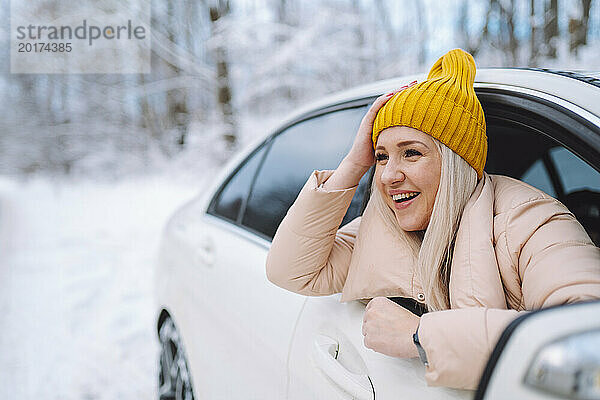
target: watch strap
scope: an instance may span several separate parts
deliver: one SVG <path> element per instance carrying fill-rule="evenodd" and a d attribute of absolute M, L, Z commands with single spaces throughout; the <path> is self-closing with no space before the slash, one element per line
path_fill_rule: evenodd
<path fill-rule="evenodd" d="M 413 335 L 413 341 L 417 349 L 420 358 L 423 364 L 427 367 L 429 366 L 426 353 L 422 346 L 421 345 L 419 340 L 418 333 L 419 328 L 418 327 L 416 331 Z"/>

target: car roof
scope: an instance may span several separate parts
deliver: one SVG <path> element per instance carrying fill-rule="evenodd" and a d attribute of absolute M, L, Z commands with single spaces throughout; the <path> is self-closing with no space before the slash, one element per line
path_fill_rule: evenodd
<path fill-rule="evenodd" d="M 533 91 L 559 98 L 576 105 L 600 118 L 600 103 L 598 99 L 600 95 L 600 71 L 583 72 L 528 68 L 482 68 L 477 71 L 475 79 L 475 87 L 494 85 Z M 423 73 L 383 80 L 352 88 L 326 96 L 321 99 L 302 106 L 284 118 L 278 126 L 282 126 L 290 123 L 315 110 L 336 104 L 340 104 L 370 97 L 374 97 L 395 90 L 415 80 L 420 82 L 426 79 L 427 74 Z"/>

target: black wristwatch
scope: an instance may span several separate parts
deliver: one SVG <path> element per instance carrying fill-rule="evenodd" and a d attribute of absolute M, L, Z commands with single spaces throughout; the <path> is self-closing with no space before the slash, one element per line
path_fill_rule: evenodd
<path fill-rule="evenodd" d="M 421 345 L 419 339 L 418 335 L 418 331 L 419 327 L 418 326 L 416 331 L 413 335 L 413 342 L 417 348 L 419 355 L 420 358 L 425 367 L 428 367 L 429 365 L 425 351 Z"/>

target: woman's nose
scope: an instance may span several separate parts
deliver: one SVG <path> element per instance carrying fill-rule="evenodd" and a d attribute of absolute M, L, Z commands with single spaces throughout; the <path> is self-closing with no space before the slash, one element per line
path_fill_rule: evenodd
<path fill-rule="evenodd" d="M 401 182 L 405 180 L 405 175 L 395 163 L 388 162 L 385 166 L 381 176 L 382 183 L 386 185 L 390 185 L 396 182 Z"/>

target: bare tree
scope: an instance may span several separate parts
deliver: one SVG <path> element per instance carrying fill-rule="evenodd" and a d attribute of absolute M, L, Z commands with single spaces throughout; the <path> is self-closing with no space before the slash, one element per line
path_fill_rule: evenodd
<path fill-rule="evenodd" d="M 489 0 L 490 15 L 486 19 L 484 31 L 484 38 L 489 40 L 490 45 L 499 49 L 508 60 L 508 65 L 516 65 L 518 61 L 518 48 L 519 44 L 515 32 L 515 13 L 516 9 L 514 0 L 498 1 L 500 0 Z M 490 29 L 492 20 L 497 23 L 493 33 Z"/>
<path fill-rule="evenodd" d="M 225 47 L 223 43 L 218 43 L 214 51 L 214 56 L 217 72 L 217 101 L 224 126 L 224 131 L 222 136 L 228 149 L 231 150 L 235 149 L 237 142 L 236 126 L 232 101 L 232 94 L 227 56 Z M 211 30 L 213 34 L 217 31 L 219 21 L 231 13 L 230 0 L 215 0 L 208 7 L 211 24 Z"/>
<path fill-rule="evenodd" d="M 572 53 L 577 54 L 577 51 L 580 46 L 587 44 L 587 40 L 588 24 L 592 0 L 580 0 L 580 14 L 576 17 L 569 18 L 570 50 Z"/>
<path fill-rule="evenodd" d="M 426 58 L 427 36 L 427 29 L 426 18 L 422 2 L 418 0 L 416 0 L 415 3 L 417 18 L 418 42 L 419 40 L 418 55 L 417 59 L 420 67 L 424 66 Z"/>
<path fill-rule="evenodd" d="M 188 126 L 189 122 L 189 115 L 187 105 L 187 95 L 185 87 L 177 89 L 172 89 L 167 91 L 167 105 L 168 109 L 167 114 L 170 123 L 177 131 L 177 143 L 181 149 L 185 146 Z M 168 17 L 170 22 L 168 26 L 168 36 L 169 42 L 175 45 L 182 41 L 182 38 L 176 36 L 176 29 L 181 26 L 181 16 L 175 6 L 175 0 L 168 0 Z M 167 62 L 167 64 L 171 72 L 170 74 L 173 78 L 181 75 L 181 70 L 178 63 Z M 173 50 L 177 55 L 178 51 L 177 46 L 173 46 Z"/>
<path fill-rule="evenodd" d="M 367 75 L 368 67 L 368 59 L 364 55 L 366 49 L 365 44 L 365 33 L 362 25 L 359 21 L 354 30 L 354 34 L 356 39 L 356 46 L 359 53 L 360 57 L 358 65 L 358 77 L 364 77 Z M 352 0 L 352 8 L 356 16 L 360 16 L 362 12 L 360 5 L 360 0 Z"/>
<path fill-rule="evenodd" d="M 511 57 L 512 65 L 516 65 L 518 61 L 518 56 L 517 52 L 518 48 L 518 41 L 515 34 L 515 0 L 510 0 L 510 2 L 506 8 L 503 2 L 496 2 L 499 6 L 501 16 L 504 23 L 505 30 L 508 40 L 505 44 L 504 48 L 507 50 Z"/>
<path fill-rule="evenodd" d="M 544 38 L 545 48 L 544 55 L 550 58 L 556 58 L 557 52 L 556 45 L 556 41 L 559 35 L 558 22 L 558 0 L 546 0 L 544 11 Z"/>
<path fill-rule="evenodd" d="M 529 20 L 530 24 L 530 42 L 529 65 L 531 67 L 537 66 L 538 50 L 538 45 L 537 40 L 538 42 L 537 31 L 538 31 L 537 24 L 537 20 L 535 10 L 535 0 L 530 0 L 530 16 Z"/>
<path fill-rule="evenodd" d="M 468 26 L 473 17 L 470 12 L 472 2 L 468 0 L 463 0 L 463 1 L 459 9 L 458 17 L 456 21 L 456 31 L 462 44 L 464 49 L 471 53 L 475 58 L 485 44 L 489 44 L 491 39 L 490 34 L 490 23 L 494 17 L 498 17 L 498 11 L 496 8 L 496 0 L 491 0 L 487 3 L 487 7 L 485 10 L 481 31 L 473 32 L 469 31 Z"/>
<path fill-rule="evenodd" d="M 155 143 L 162 144 L 161 130 L 158 128 L 156 120 L 156 114 L 148 100 L 148 95 L 145 90 L 146 78 L 144 74 L 138 74 L 138 86 L 144 91 L 138 97 L 138 101 L 140 112 L 140 117 L 139 119 L 141 127 L 147 130 Z"/>
<path fill-rule="evenodd" d="M 285 26 L 291 26 L 290 11 L 290 0 L 276 0 L 274 4 L 276 20 L 279 26 L 279 31 L 274 35 L 275 46 L 282 47 L 289 39 L 288 35 L 282 32 Z M 288 85 L 284 85 L 282 88 L 282 96 L 289 101 L 293 98 L 292 88 Z M 284 67 L 280 66 L 275 73 L 282 77 L 286 72 Z"/>

